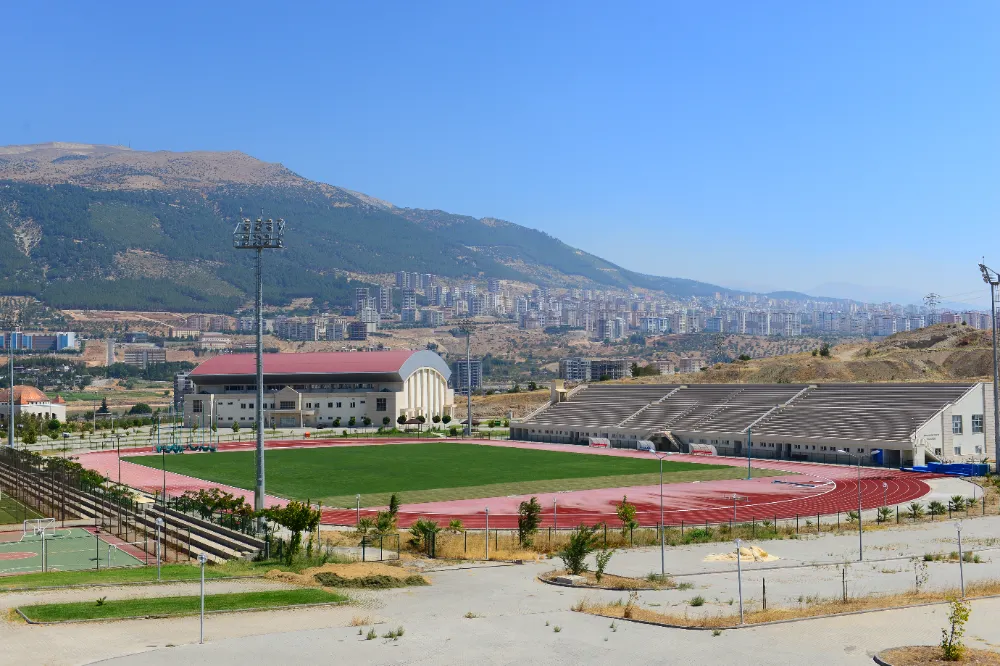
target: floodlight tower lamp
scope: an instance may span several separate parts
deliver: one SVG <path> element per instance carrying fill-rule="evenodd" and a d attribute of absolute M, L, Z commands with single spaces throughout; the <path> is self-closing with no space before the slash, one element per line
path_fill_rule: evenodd
<path fill-rule="evenodd" d="M 994 449 L 994 460 L 1000 455 L 1000 369 L 998 369 L 998 360 L 997 323 L 996 318 L 998 305 L 997 301 L 998 287 L 1000 287 L 1000 274 L 986 266 L 983 262 L 978 265 L 984 281 L 990 288 L 993 370 Z"/>

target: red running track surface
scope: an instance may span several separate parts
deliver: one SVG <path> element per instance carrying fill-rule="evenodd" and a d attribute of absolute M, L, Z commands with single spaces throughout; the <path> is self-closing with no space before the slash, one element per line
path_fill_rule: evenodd
<path fill-rule="evenodd" d="M 737 502 L 736 517 L 738 521 L 802 517 L 858 510 L 857 467 L 769 460 L 753 460 L 754 468 L 789 472 L 789 476 L 668 484 L 663 487 L 663 523 L 669 525 L 727 522 L 733 519 L 733 493 L 748 499 Z M 637 519 L 641 525 L 656 525 L 660 519 L 660 487 L 656 485 L 536 494 L 543 507 L 543 526 L 616 521 L 615 505 L 625 495 L 637 508 Z M 401 505 L 398 524 L 406 528 L 421 516 L 445 523 L 458 518 L 468 529 L 485 527 L 485 506 L 490 508 L 490 527 L 505 529 L 517 527 L 517 507 L 528 495 Z M 930 492 L 926 481 L 939 475 L 911 473 L 881 468 L 861 468 L 862 509 L 909 502 Z M 468 441 L 469 445 L 484 445 L 553 450 L 590 455 L 649 457 L 649 453 L 521 442 Z M 327 446 L 367 446 L 404 443 L 417 445 L 432 440 L 287 440 L 268 442 L 267 449 Z M 150 493 L 160 490 L 163 480 L 161 471 L 122 461 L 122 482 Z M 168 494 L 177 495 L 189 490 L 218 487 L 253 501 L 252 492 L 169 472 L 166 476 Z M 117 456 L 113 451 L 81 454 L 79 462 L 117 480 Z M 681 455 L 670 455 L 668 460 L 745 467 L 746 459 Z M 323 509 L 322 523 L 333 525 L 354 525 L 358 516 L 354 509 Z M 253 442 L 220 445 L 220 451 L 252 449 Z M 362 508 L 361 516 L 373 517 L 381 507 Z M 268 506 L 283 503 L 282 499 L 268 495 Z"/>

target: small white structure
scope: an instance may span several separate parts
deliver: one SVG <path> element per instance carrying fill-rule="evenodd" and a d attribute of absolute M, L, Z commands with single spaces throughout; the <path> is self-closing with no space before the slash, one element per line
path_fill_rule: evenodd
<path fill-rule="evenodd" d="M 64 400 L 58 396 L 51 400 L 45 393 L 33 386 L 15 385 L 14 390 L 14 416 L 16 420 L 19 415 L 36 415 L 40 418 L 48 420 L 55 418 L 62 422 L 66 420 L 66 405 Z M 0 393 L 0 425 L 6 426 L 10 396 L 10 389 L 2 389 Z"/>

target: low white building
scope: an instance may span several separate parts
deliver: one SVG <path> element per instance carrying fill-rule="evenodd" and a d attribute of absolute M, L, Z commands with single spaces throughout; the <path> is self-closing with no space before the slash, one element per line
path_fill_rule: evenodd
<path fill-rule="evenodd" d="M 40 419 L 49 420 L 55 418 L 62 422 L 66 420 L 66 407 L 65 402 L 60 396 L 50 399 L 45 393 L 33 386 L 15 385 L 14 390 L 14 419 L 21 415 L 37 415 Z M 10 389 L 2 389 L 0 393 L 0 425 L 6 426 L 10 401 Z"/>
<path fill-rule="evenodd" d="M 398 351 L 290 353 L 264 354 L 264 417 L 267 427 L 330 427 L 339 419 L 340 426 L 347 426 L 353 416 L 358 426 L 366 416 L 376 425 L 381 425 L 387 416 L 394 425 L 400 415 L 408 417 L 424 416 L 429 420 L 436 415 L 453 415 L 454 391 L 447 387 L 451 369 L 434 351 Z M 187 376 L 195 386 L 194 392 L 184 397 L 184 421 L 186 426 L 215 424 L 220 428 L 229 428 L 235 423 L 248 429 L 255 420 L 256 384 L 256 367 L 254 354 L 227 354 L 208 359 Z"/>

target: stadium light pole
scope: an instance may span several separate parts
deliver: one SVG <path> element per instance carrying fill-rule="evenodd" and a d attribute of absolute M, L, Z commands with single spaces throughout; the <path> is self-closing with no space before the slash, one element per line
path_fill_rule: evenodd
<path fill-rule="evenodd" d="M 997 327 L 996 314 L 997 306 L 996 297 L 997 289 L 1000 285 L 1000 274 L 984 265 L 979 264 L 983 279 L 990 287 L 993 369 L 994 453 L 994 460 L 1000 460 L 1000 450 L 1000 374 L 998 374 L 997 336 Z"/>
<path fill-rule="evenodd" d="M 660 510 L 659 521 L 660 542 L 661 550 L 661 577 L 665 575 L 665 531 L 663 523 L 663 460 L 667 454 L 660 454 L 654 451 L 653 454 L 659 461 L 660 473 L 660 479 L 659 488 L 660 492 L 659 503 L 659 512 Z"/>
<path fill-rule="evenodd" d="M 12 330 L 9 334 L 6 344 L 8 350 L 9 378 L 8 413 L 8 447 L 14 448 L 14 388 L 15 383 L 14 366 L 14 343 L 15 332 Z"/>
<path fill-rule="evenodd" d="M 752 426 L 749 426 L 747 430 L 747 480 L 751 480 L 752 476 L 751 469 L 751 455 L 752 433 Z"/>
<path fill-rule="evenodd" d="M 263 348 L 262 344 L 263 330 L 262 303 L 262 249 L 283 249 L 284 220 L 263 219 L 259 216 L 256 221 L 242 217 L 233 233 L 234 249 L 255 250 L 255 324 L 256 342 L 255 346 L 256 364 L 256 399 L 255 403 L 256 443 L 255 459 L 256 465 L 255 510 L 262 511 L 265 507 L 265 490 L 263 401 L 264 397 L 263 374 Z"/>
<path fill-rule="evenodd" d="M 861 470 L 861 464 L 862 460 L 861 455 L 852 454 L 844 449 L 838 449 L 837 453 L 842 453 L 857 459 L 858 463 L 857 467 L 858 475 L 858 514 L 859 536 L 859 561 L 863 561 L 863 528 L 861 516 L 862 510 Z"/>

